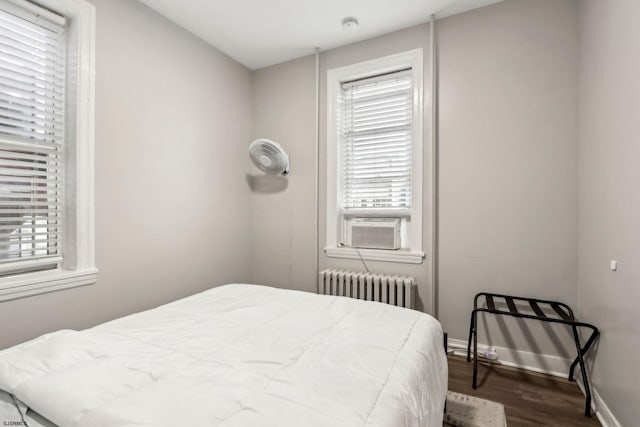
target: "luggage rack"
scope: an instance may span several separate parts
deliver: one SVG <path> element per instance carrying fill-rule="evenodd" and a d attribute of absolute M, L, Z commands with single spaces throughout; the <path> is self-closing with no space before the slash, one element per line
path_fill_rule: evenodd
<path fill-rule="evenodd" d="M 586 398 L 585 415 L 591 417 L 591 394 L 587 371 L 584 364 L 584 356 L 599 335 L 599 329 L 593 325 L 576 320 L 572 309 L 566 304 L 560 302 L 481 292 L 474 297 L 474 308 L 472 312 L 467 352 L 467 362 L 470 362 L 472 338 L 474 350 L 473 375 L 473 389 L 477 389 L 477 312 L 485 312 L 498 315 L 505 315 L 513 317 L 531 319 L 547 322 L 564 324 L 571 326 L 577 352 L 577 356 L 570 366 L 568 380 L 574 382 L 574 369 L 579 364 L 585 391 Z M 585 344 L 581 346 L 577 328 L 586 328 L 591 330 L 591 334 Z M 534 314 L 519 312 L 516 302 L 527 302 Z M 497 309 L 496 304 L 497 300 L 504 300 L 507 310 Z M 557 316 L 550 317 L 548 313 L 543 312 L 543 308 L 550 308 L 548 312 L 553 311 Z M 478 307 L 478 299 L 483 297 L 486 307 Z"/>

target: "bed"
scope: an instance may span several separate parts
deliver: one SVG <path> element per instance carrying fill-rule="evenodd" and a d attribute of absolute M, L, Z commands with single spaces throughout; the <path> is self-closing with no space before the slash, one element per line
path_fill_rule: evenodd
<path fill-rule="evenodd" d="M 384 304 L 246 284 L 233 284 L 218 287 L 153 309 L 117 319 L 83 331 L 64 330 L 49 334 L 0 352 L 0 422 L 27 422 L 29 426 L 284 426 L 308 427 L 347 426 L 441 426 L 447 387 L 447 365 L 441 325 L 428 314 Z"/>

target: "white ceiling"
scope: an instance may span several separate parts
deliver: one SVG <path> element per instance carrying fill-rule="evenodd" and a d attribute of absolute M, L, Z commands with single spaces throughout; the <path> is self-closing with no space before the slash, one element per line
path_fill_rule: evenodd
<path fill-rule="evenodd" d="M 145 4 L 251 69 L 256 69 L 311 54 L 316 47 L 326 50 L 377 36 L 426 22 L 433 13 L 439 18 L 492 4 L 503 0 L 189 0 L 185 1 L 167 0 L 139 0 Z M 359 20 L 359 29 L 350 31 L 342 29 L 342 19 L 351 16 Z"/>

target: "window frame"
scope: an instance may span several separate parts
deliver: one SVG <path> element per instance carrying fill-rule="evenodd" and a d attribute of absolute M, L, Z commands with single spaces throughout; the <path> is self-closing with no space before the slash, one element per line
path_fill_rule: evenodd
<path fill-rule="evenodd" d="M 369 260 L 373 260 L 419 264 L 424 261 L 423 242 L 423 167 L 424 127 L 424 99 L 423 52 L 421 48 L 396 54 L 327 70 L 327 135 L 326 220 L 326 237 L 325 254 L 330 257 L 357 259 L 361 256 Z M 412 153 L 412 206 L 410 212 L 410 220 L 406 220 L 406 229 L 402 231 L 406 240 L 405 249 L 394 250 L 353 248 L 341 246 L 340 242 L 345 234 L 344 226 L 345 222 L 341 211 L 342 197 L 342 149 L 338 126 L 339 101 L 343 82 L 356 80 L 401 70 L 410 67 L 413 81 Z"/>
<path fill-rule="evenodd" d="M 67 36 L 66 119 L 65 190 L 64 213 L 63 262 L 59 268 L 48 270 L 9 275 L 0 278 L 0 301 L 8 300 L 96 283 L 98 271 L 95 265 L 95 206 L 94 185 L 95 119 L 95 7 L 84 0 L 38 0 L 37 6 L 26 0 L 6 0 L 7 2 L 31 11 L 39 6 L 64 16 L 68 21 Z"/>

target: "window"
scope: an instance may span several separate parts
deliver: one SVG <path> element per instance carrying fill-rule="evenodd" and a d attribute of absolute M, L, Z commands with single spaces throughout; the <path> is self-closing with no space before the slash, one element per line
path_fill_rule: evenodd
<path fill-rule="evenodd" d="M 0 274 L 10 274 L 16 271 L 56 267 L 61 260 L 62 211 L 64 164 L 64 63 L 65 49 L 64 18 L 57 22 L 43 21 L 36 23 L 12 14 L 5 10 L 0 10 L 0 34 L 2 38 L 0 46 L 0 84 L 2 89 L 0 99 Z"/>
<path fill-rule="evenodd" d="M 423 119 L 422 96 L 422 50 L 417 50 L 328 71 L 328 97 L 327 226 L 327 256 L 358 258 L 362 253 L 367 259 L 417 263 L 422 262 L 422 123 Z"/>
<path fill-rule="evenodd" d="M 94 8 L 86 3 L 66 0 L 51 0 L 38 3 L 61 11 L 60 15 L 24 0 L 0 0 L 0 301 L 95 282 L 97 271 L 94 266 L 93 219 L 93 88 Z"/>
<path fill-rule="evenodd" d="M 375 214 L 388 211 L 390 216 L 398 216 L 409 211 L 411 207 L 412 183 L 412 114 L 413 86 L 410 70 L 404 70 L 378 76 L 341 83 L 341 104 L 339 109 L 340 137 L 343 154 L 341 166 L 343 170 L 342 195 L 342 206 L 345 215 L 355 216 L 366 213 Z"/>

